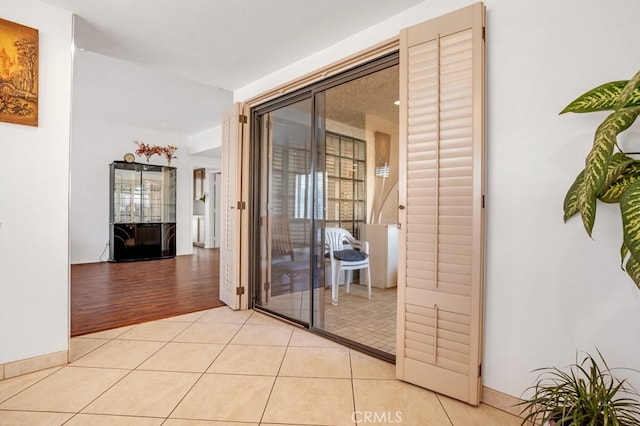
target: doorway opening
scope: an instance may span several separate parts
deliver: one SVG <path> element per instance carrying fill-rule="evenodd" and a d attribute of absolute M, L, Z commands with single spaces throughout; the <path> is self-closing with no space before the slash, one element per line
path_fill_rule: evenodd
<path fill-rule="evenodd" d="M 392 54 L 294 93 L 252 109 L 252 168 L 251 191 L 254 201 L 250 221 L 253 248 L 250 257 L 253 307 L 285 318 L 326 336 L 391 361 L 395 360 L 398 238 L 397 222 L 399 113 L 398 109 L 399 83 L 398 54 Z"/>
<path fill-rule="evenodd" d="M 192 210 L 192 224 L 191 228 L 192 246 L 207 249 L 219 248 L 220 244 L 220 198 L 221 172 L 216 169 L 199 167 L 193 169 L 192 178 L 193 187 L 192 192 L 193 203 Z"/>

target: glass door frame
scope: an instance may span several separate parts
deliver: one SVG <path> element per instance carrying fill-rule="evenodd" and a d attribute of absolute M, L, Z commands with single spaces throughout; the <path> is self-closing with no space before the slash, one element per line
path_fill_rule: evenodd
<path fill-rule="evenodd" d="M 399 51 L 394 51 L 345 71 L 338 74 L 310 84 L 310 85 L 252 107 L 250 113 L 249 180 L 248 184 L 249 192 L 248 230 L 251 237 L 249 243 L 248 264 L 249 272 L 248 276 L 249 308 L 265 312 L 304 327 L 321 336 L 387 361 L 395 363 L 395 355 L 390 354 L 332 333 L 315 326 L 317 304 L 314 291 L 314 280 L 320 280 L 324 283 L 324 267 L 314 271 L 314 261 L 317 250 L 315 238 L 319 231 L 324 229 L 324 211 L 318 217 L 316 196 L 318 185 L 313 185 L 314 202 L 312 208 L 312 241 L 310 257 L 311 287 L 309 306 L 310 312 L 309 323 L 295 319 L 256 305 L 256 294 L 261 279 L 260 260 L 260 200 L 261 148 L 260 119 L 261 115 L 309 98 L 312 102 L 312 126 L 311 143 L 312 163 L 311 167 L 312 175 L 316 176 L 319 171 L 324 171 L 325 166 L 319 167 L 318 162 L 321 155 L 324 159 L 324 142 L 318 150 L 318 141 L 324 141 L 326 130 L 324 124 L 324 92 L 329 89 L 400 64 Z M 324 236 L 322 231 L 320 235 L 321 241 L 320 246 L 324 245 Z M 325 315 L 321 310 L 319 315 Z M 324 258 L 324 249 L 321 256 Z"/>
<path fill-rule="evenodd" d="M 312 91 L 308 89 L 302 89 L 292 93 L 264 103 L 251 109 L 250 114 L 251 124 L 249 166 L 249 199 L 248 224 L 250 240 L 248 257 L 249 279 L 248 283 L 249 291 L 249 308 L 257 309 L 279 317 L 307 328 L 310 326 L 312 316 L 311 314 L 309 322 L 296 318 L 290 317 L 271 309 L 256 304 L 258 292 L 262 285 L 261 280 L 261 258 L 260 254 L 261 240 L 261 196 L 261 171 L 263 150 L 269 148 L 263 144 L 261 116 L 299 102 L 309 100 L 313 101 Z M 315 173 L 315 165 L 318 157 L 314 154 L 316 141 L 312 131 L 311 140 L 311 174 Z M 310 280 L 313 280 L 313 264 L 315 248 L 312 243 L 310 250 L 309 263 Z M 315 203 L 313 204 L 311 214 L 312 229 L 314 227 Z M 312 114 L 310 125 L 314 126 L 316 121 Z M 309 304 L 313 304 L 311 295 Z"/>

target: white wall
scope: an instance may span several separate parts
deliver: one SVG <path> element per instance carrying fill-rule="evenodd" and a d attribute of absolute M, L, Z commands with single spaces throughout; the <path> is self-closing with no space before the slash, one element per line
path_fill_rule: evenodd
<path fill-rule="evenodd" d="M 40 42 L 39 127 L 0 123 L 0 138 L 4 160 L 0 169 L 0 311 L 0 364 L 27 358 L 66 350 L 68 346 L 68 282 L 68 199 L 71 62 L 71 14 L 35 0 L 0 0 L 2 18 L 38 29 Z"/>
<path fill-rule="evenodd" d="M 399 169 L 399 128 L 397 123 L 391 122 L 376 116 L 366 115 L 367 143 L 366 159 L 367 163 L 367 223 L 393 224 L 398 222 L 397 212 L 398 200 L 397 186 Z M 387 133 L 390 137 L 389 177 L 383 178 L 375 176 L 375 159 L 376 155 L 375 148 L 375 132 Z M 395 214 L 384 214 L 390 211 Z M 376 213 L 380 215 L 379 222 Z"/>
<path fill-rule="evenodd" d="M 220 149 L 222 144 L 222 126 L 219 125 L 188 137 L 189 153 L 194 154 L 213 149 Z"/>
<path fill-rule="evenodd" d="M 176 157 L 170 164 L 177 168 L 177 255 L 192 253 L 191 227 L 192 203 L 192 173 L 194 164 L 215 163 L 215 159 L 199 158 L 188 155 L 187 138 L 180 135 L 126 126 L 121 126 L 74 117 L 72 135 L 71 164 L 70 215 L 71 264 L 105 261 L 108 257 L 105 243 L 109 240 L 109 164 L 117 160 L 122 160 L 125 153 L 134 152 L 137 147 L 133 141 L 135 140 L 149 144 L 164 146 L 171 144 L 177 146 Z M 165 157 L 152 156 L 150 164 L 167 165 Z M 145 163 L 147 158 L 137 157 L 135 161 Z"/>
<path fill-rule="evenodd" d="M 486 386 L 518 397 L 536 376 L 530 370 L 549 365 L 563 366 L 575 360 L 577 350 L 594 352 L 598 347 L 611 366 L 637 367 L 640 356 L 640 291 L 619 267 L 618 251 L 621 241 L 620 221 L 617 206 L 600 206 L 593 239 L 588 239 L 578 219 L 562 224 L 562 202 L 566 191 L 581 168 L 591 145 L 594 131 L 605 115 L 599 114 L 557 116 L 558 112 L 579 94 L 604 82 L 630 78 L 640 66 L 634 47 L 640 35 L 637 19 L 640 3 L 635 0 L 567 0 L 563 1 L 485 0 L 488 9 L 487 200 L 486 286 L 483 377 Z M 242 101 L 396 35 L 400 29 L 472 3 L 464 0 L 429 0 L 359 34 L 236 91 L 233 99 Z M 640 377 L 632 374 L 631 383 L 640 388 Z M 624 135 L 622 146 L 630 146 L 631 135 Z"/>

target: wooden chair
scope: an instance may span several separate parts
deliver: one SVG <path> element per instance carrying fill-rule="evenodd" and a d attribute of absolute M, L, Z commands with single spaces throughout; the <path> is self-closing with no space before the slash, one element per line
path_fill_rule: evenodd
<path fill-rule="evenodd" d="M 289 220 L 287 217 L 279 216 L 272 216 L 270 219 L 271 245 L 271 274 L 272 286 L 279 281 L 286 277 L 289 288 L 289 292 L 294 291 L 296 282 L 300 282 L 300 277 L 304 276 L 309 277 L 309 273 L 310 263 L 308 259 L 296 259 L 294 248 L 291 239 Z"/>

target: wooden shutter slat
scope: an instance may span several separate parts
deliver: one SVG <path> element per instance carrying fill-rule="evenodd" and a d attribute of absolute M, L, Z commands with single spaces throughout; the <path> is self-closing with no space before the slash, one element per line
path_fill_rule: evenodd
<path fill-rule="evenodd" d="M 413 331 L 420 332 L 427 335 L 432 336 L 434 328 L 434 318 L 433 314 L 429 315 L 418 315 L 411 313 L 407 313 L 407 329 Z M 447 338 L 453 342 L 460 342 L 465 343 L 464 338 L 451 337 L 457 335 L 468 336 L 470 332 L 469 324 L 463 324 L 445 320 L 439 317 L 439 326 L 442 331 L 454 333 Z M 446 314 L 446 312 L 440 312 L 440 314 Z M 460 352 L 469 353 L 465 352 L 460 350 Z"/>
<path fill-rule="evenodd" d="M 449 321 L 444 321 L 438 318 L 438 337 L 453 344 L 448 346 L 451 349 L 457 347 L 459 353 L 468 354 L 468 345 L 470 330 L 469 325 L 459 324 Z M 433 336 L 435 320 L 433 316 L 427 317 L 413 314 L 407 316 L 407 330 L 413 332 L 410 339 L 432 345 L 433 341 Z M 466 350 L 463 346 L 467 346 Z"/>
<path fill-rule="evenodd" d="M 431 360 L 433 351 L 430 345 L 425 345 L 414 343 L 408 345 L 407 351 L 407 357 L 416 361 L 427 362 Z M 442 352 L 438 351 L 439 355 L 440 355 L 436 366 L 450 371 L 455 373 L 464 374 L 466 371 L 467 367 L 465 363 L 456 362 L 442 356 Z"/>
<path fill-rule="evenodd" d="M 439 328 L 438 334 L 437 345 L 438 350 L 444 350 L 440 355 L 442 358 L 459 363 L 467 363 L 469 358 L 469 346 L 468 344 L 469 336 L 457 333 L 448 332 Z M 407 334 L 409 343 L 409 347 L 416 347 L 422 345 L 424 346 L 428 354 L 432 354 L 434 346 L 433 332 L 433 325 L 414 330 L 408 329 Z"/>
<path fill-rule="evenodd" d="M 443 330 L 439 321 L 439 327 L 437 345 L 438 349 L 444 349 L 447 351 L 442 356 L 450 360 L 462 363 L 468 362 L 469 352 L 469 346 L 468 344 L 469 338 L 468 334 L 457 333 Z M 408 327 L 407 335 L 410 342 L 409 346 L 424 345 L 427 349 L 428 353 L 433 353 L 433 334 L 434 327 L 433 323 L 426 326 L 415 325 L 412 327 Z"/>
<path fill-rule="evenodd" d="M 461 265 L 465 266 L 469 264 L 471 259 L 469 255 L 454 253 L 444 253 L 443 254 L 441 250 L 439 257 L 441 264 Z M 432 262 L 435 259 L 434 254 L 433 245 L 431 244 L 425 243 L 420 252 L 424 253 L 424 260 Z"/>
<path fill-rule="evenodd" d="M 439 314 L 440 320 L 461 324 L 468 326 L 470 325 L 470 320 L 468 316 L 455 313 L 451 312 L 444 311 Z M 413 314 L 428 318 L 434 318 L 434 310 L 430 308 L 413 304 L 406 304 L 406 311 L 408 316 Z"/>

